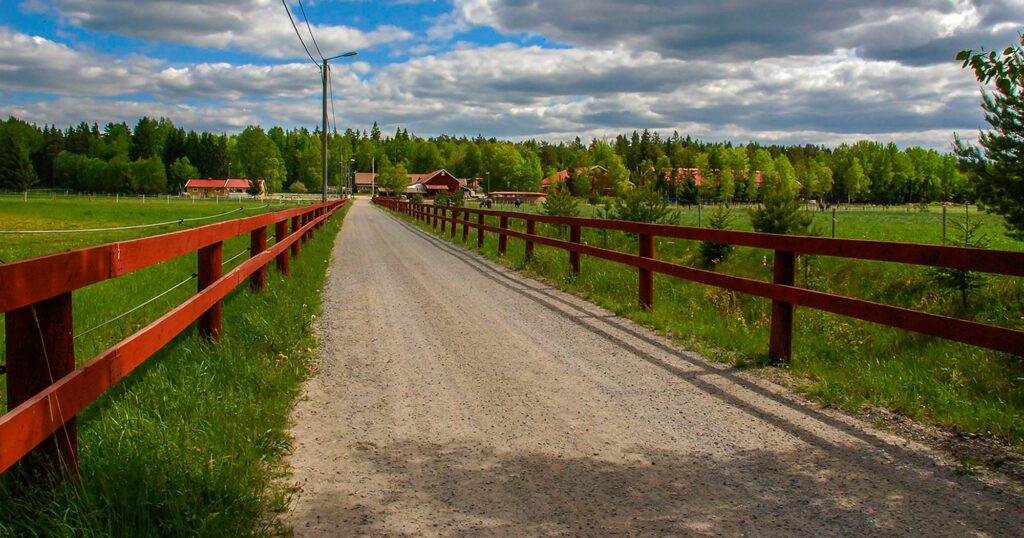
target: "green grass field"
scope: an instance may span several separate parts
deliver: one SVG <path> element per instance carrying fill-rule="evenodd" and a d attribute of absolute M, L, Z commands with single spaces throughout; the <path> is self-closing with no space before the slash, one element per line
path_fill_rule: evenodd
<path fill-rule="evenodd" d="M 270 482 L 280 471 L 275 467 L 287 446 L 287 416 L 312 361 L 311 324 L 320 307 L 320 294 L 333 240 L 342 223 L 337 215 L 292 263 L 292 275 L 286 279 L 271 266 L 266 292 L 257 294 L 242 285 L 224 301 L 224 336 L 217 346 L 204 341 L 190 328 L 83 412 L 79 420 L 82 476 L 80 486 L 42 486 L 28 491 L 18 486 L 16 472 L 0 476 L 0 536 L 228 536 L 269 533 L 273 530 L 263 517 L 284 506 L 286 491 Z M 193 254 L 74 292 L 75 334 L 81 334 L 182 281 L 191 281 L 152 304 L 76 340 L 76 355 L 81 363 L 141 327 L 193 294 L 196 258 Z M 224 203 L 163 202 L 59 200 L 19 202 L 0 199 L 0 229 L 38 229 L 126 225 L 219 214 L 233 207 Z M 176 225 L 163 228 L 65 236 L 0 236 L 0 258 L 6 261 L 105 242 L 182 229 Z M 245 260 L 248 236 L 225 242 L 225 259 L 244 253 L 225 267 L 225 271 Z M 243 211 L 204 221 L 196 225 L 283 208 L 249 201 Z"/>
<path fill-rule="evenodd" d="M 935 339 L 813 310 L 797 308 L 795 321 L 794 352 L 790 369 L 801 381 L 801 388 L 824 404 L 856 411 L 867 403 L 883 406 L 922 421 L 995 437 L 1024 450 L 1024 362 L 1021 358 Z M 534 260 L 525 262 L 522 241 L 510 240 L 508 254 L 500 262 L 543 278 L 625 316 L 645 324 L 713 358 L 744 366 L 766 365 L 771 301 L 657 275 L 654 312 L 638 309 L 636 269 L 584 256 L 580 276 L 570 276 L 566 252 L 537 244 Z M 825 257 L 803 257 L 798 263 L 798 285 L 834 293 L 1017 328 L 1024 328 L 1024 288 L 1020 279 L 991 277 L 963 309 L 957 296 L 934 285 L 931 268 Z M 894 211 L 850 211 L 839 213 L 841 237 L 937 243 L 941 242 L 941 212 L 913 213 Z M 771 281 L 771 251 L 738 247 L 727 261 L 714 268 L 720 272 Z M 692 266 L 702 266 L 695 241 L 658 239 L 656 258 Z M 636 239 L 620 233 L 585 230 L 584 243 L 636 253 Z M 993 245 L 1019 251 L 1022 245 L 1007 238 L 995 218 L 985 231 L 994 236 Z M 496 235 L 487 234 L 483 254 L 498 260 Z M 749 218 L 737 210 L 736 229 L 749 229 Z M 683 223 L 696 224 L 696 210 L 682 210 Z M 555 236 L 562 233 L 554 227 L 538 225 L 538 233 Z M 466 246 L 475 249 L 475 231 Z M 523 230 L 522 222 L 512 221 L 513 228 Z"/>

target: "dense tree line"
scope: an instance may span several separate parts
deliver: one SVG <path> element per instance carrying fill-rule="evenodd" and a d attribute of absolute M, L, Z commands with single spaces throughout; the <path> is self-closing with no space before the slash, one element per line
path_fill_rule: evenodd
<path fill-rule="evenodd" d="M 619 193 L 643 184 L 682 202 L 751 202 L 763 199 L 758 177 L 776 178 L 802 197 L 833 202 L 910 203 L 946 200 L 958 201 L 970 196 L 967 179 L 954 156 L 916 147 L 905 149 L 868 141 L 838 147 L 705 143 L 675 133 L 667 137 L 647 130 L 619 136 L 610 142 L 595 140 L 586 145 L 581 139 L 556 144 L 534 140 L 512 143 L 494 139 L 442 136 L 421 139 L 401 129 L 386 137 L 375 124 L 369 131 L 348 130 L 330 134 L 328 141 L 330 183 L 343 186 L 350 171 L 386 171 L 399 166 L 410 172 L 425 172 L 444 167 L 458 177 L 479 178 L 493 190 L 539 191 L 542 178 L 561 170 L 601 165 L 609 171 L 606 188 Z M 222 177 L 263 178 L 272 192 L 284 190 L 318 192 L 321 188 L 321 140 L 319 130 L 250 127 L 235 135 L 191 131 L 175 126 L 170 120 L 142 117 L 133 128 L 116 122 L 101 127 L 84 123 L 64 129 L 53 126 L 34 126 L 12 117 L 0 124 L 0 188 L 17 191 L 29 188 L 58 188 L 89 192 L 130 192 L 149 193 L 180 192 L 188 177 Z M 698 189 L 692 175 L 695 168 L 705 180 Z"/>

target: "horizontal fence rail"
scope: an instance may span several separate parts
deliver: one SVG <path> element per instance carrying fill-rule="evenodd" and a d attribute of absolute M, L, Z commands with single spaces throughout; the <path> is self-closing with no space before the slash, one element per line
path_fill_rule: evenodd
<path fill-rule="evenodd" d="M 273 262 L 284 275 L 290 272 L 290 258 L 300 254 L 302 243 L 314 237 L 315 232 L 347 200 L 301 207 L 208 225 L 195 229 L 124 241 L 0 265 L 0 312 L 5 312 L 8 412 L 0 418 L 0 474 L 31 453 L 38 455 L 28 465 L 59 468 L 69 478 L 78 473 L 76 415 L 197 320 L 200 334 L 214 339 L 221 334 L 221 300 L 247 279 L 257 291 L 265 286 L 267 265 Z M 156 320 L 75 369 L 71 297 L 72 291 L 197 251 L 198 255 L 198 293 Z M 227 273 L 222 275 L 223 241 L 246 234 L 250 236 L 249 258 Z M 268 225 L 273 227 L 275 243 L 267 248 Z"/>
<path fill-rule="evenodd" d="M 1024 331 L 966 320 L 803 288 L 795 285 L 796 255 L 803 254 L 890 262 L 983 272 L 1017 277 L 1024 276 L 1024 253 L 981 249 L 876 241 L 837 239 L 711 229 L 576 217 L 562 217 L 480 209 L 444 207 L 376 197 L 378 205 L 429 223 L 435 228 L 449 226 L 454 239 L 456 226 L 463 225 L 463 239 L 467 238 L 470 228 L 477 230 L 477 247 L 484 245 L 484 232 L 498 234 L 498 255 L 506 254 L 508 237 L 524 240 L 526 258 L 531 258 L 535 243 L 568 251 L 572 274 L 579 274 L 581 254 L 638 268 L 638 304 L 647 310 L 654 307 L 653 273 L 657 273 L 772 300 L 769 354 L 774 361 L 787 362 L 791 356 L 794 306 L 802 306 L 931 336 L 1016 355 L 1024 354 Z M 729 275 L 655 259 L 654 239 L 659 237 L 721 243 L 772 250 L 774 254 L 772 282 Z M 626 232 L 638 236 L 638 253 L 634 254 L 582 244 L 581 237 L 583 228 Z M 536 234 L 536 222 L 569 227 L 569 241 Z M 510 229 L 509 219 L 525 220 L 526 232 Z M 498 220 L 498 226 L 487 224 L 486 217 Z"/>

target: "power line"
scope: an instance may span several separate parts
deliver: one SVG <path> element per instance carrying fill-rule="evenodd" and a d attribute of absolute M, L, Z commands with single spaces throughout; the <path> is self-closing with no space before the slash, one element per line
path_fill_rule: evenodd
<path fill-rule="evenodd" d="M 324 57 L 316 41 L 311 28 L 310 24 L 303 5 L 302 0 L 297 0 L 310 36 L 319 55 L 322 61 Z"/>
<path fill-rule="evenodd" d="M 320 63 L 316 60 L 310 52 L 303 39 L 294 21 L 294 19 L 288 6 L 286 0 L 282 0 L 282 4 L 285 8 L 292 26 L 299 40 L 310 59 L 314 64 L 320 67 Z"/>
<path fill-rule="evenodd" d="M 170 221 L 148 224 L 113 227 L 82 229 L 60 229 L 38 230 L 0 230 L 0 234 L 49 234 L 72 233 L 84 233 L 112 231 L 130 230 L 164 226 L 175 224 L 183 225 L 186 222 L 191 222 L 216 218 L 240 211 L 245 211 L 244 206 L 239 208 L 218 214 L 203 217 L 183 218 Z M 261 209 L 268 206 L 253 208 L 256 209 Z"/>

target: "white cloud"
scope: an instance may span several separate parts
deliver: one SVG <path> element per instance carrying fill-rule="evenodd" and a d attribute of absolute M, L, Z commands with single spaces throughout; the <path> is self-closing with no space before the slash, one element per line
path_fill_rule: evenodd
<path fill-rule="evenodd" d="M 65 23 L 87 29 L 134 37 L 150 41 L 161 41 L 214 49 L 232 49 L 254 55 L 275 58 L 302 58 L 305 54 L 280 2 L 272 0 L 48 0 Z M 369 31 L 341 25 L 314 25 L 312 29 L 325 56 L 353 49 L 362 49 L 382 44 L 403 41 L 412 37 L 411 32 L 395 26 L 385 25 Z M 303 22 L 295 20 L 312 53 L 316 55 Z"/>
<path fill-rule="evenodd" d="M 148 83 L 148 76 L 161 61 L 141 56 L 130 56 L 123 58 L 83 53 L 67 46 L 41 37 L 26 35 L 0 25 L 0 90 L 13 91 L 45 91 L 49 93 L 64 95 L 117 95 L 135 92 Z"/>

